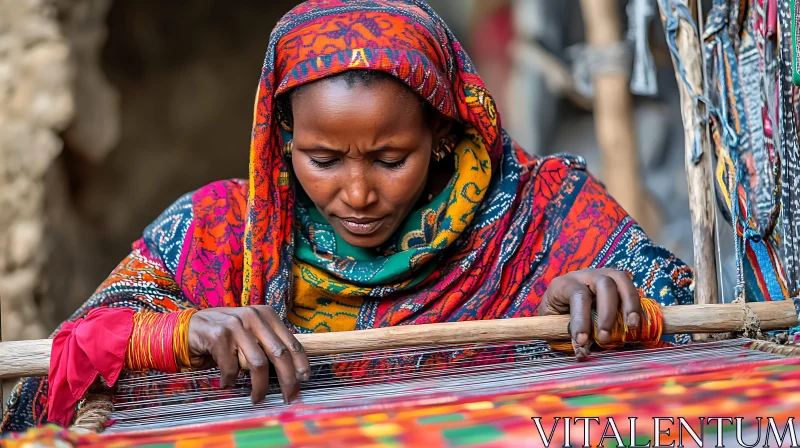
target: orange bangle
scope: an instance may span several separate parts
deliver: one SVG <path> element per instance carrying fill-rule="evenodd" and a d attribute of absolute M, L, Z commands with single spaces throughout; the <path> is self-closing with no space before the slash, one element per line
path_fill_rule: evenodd
<path fill-rule="evenodd" d="M 196 309 L 186 309 L 177 312 L 161 313 L 147 311 L 134 313 L 133 320 L 133 329 L 126 353 L 126 367 L 130 370 L 156 370 L 167 373 L 177 373 L 183 368 L 191 367 L 188 346 L 188 334 L 189 322 Z"/>
<path fill-rule="evenodd" d="M 191 362 L 189 352 L 188 340 L 189 324 L 192 317 L 198 310 L 196 309 L 185 309 L 178 312 L 178 318 L 173 339 L 173 351 L 175 355 L 176 361 L 179 368 L 191 368 Z"/>

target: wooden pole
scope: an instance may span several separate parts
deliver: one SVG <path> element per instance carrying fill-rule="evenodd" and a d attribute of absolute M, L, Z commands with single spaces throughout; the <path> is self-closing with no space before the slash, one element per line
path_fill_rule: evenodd
<path fill-rule="evenodd" d="M 693 96 L 704 94 L 703 59 L 700 38 L 689 23 L 681 18 L 676 38 L 677 49 L 684 66 L 686 79 L 692 91 L 688 91 L 676 68 L 676 73 L 680 94 L 681 112 L 684 126 L 685 142 L 685 160 L 693 237 L 694 261 L 694 297 L 697 304 L 719 303 L 715 236 L 714 232 L 715 214 L 714 188 L 712 182 L 712 148 L 707 128 L 699 119 L 694 107 Z M 692 151 L 695 141 L 700 141 L 703 153 L 698 164 L 692 161 Z M 671 0 L 676 3 L 686 5 L 695 17 L 697 6 L 693 0 Z M 665 22 L 664 11 L 661 11 L 662 22 Z"/>
<path fill-rule="evenodd" d="M 304 334 L 295 335 L 310 356 L 437 345 L 447 345 L 481 343 L 494 343 L 524 340 L 564 341 L 570 338 L 567 328 L 570 317 L 566 315 L 558 315 L 494 320 L 472 321 L 403 326 L 344 332 Z M 662 308 L 664 334 L 704 332 L 735 332 L 744 330 L 746 317 L 745 308 L 737 304 L 674 306 Z M 47 375 L 52 341 L 48 339 L 0 343 L 0 378 L 10 378 Z M 797 314 L 792 300 L 748 304 L 750 308 L 760 319 L 760 328 L 765 331 L 787 329 L 798 325 Z"/>
<path fill-rule="evenodd" d="M 594 116 L 596 136 L 603 162 L 603 181 L 609 192 L 632 217 L 638 221 L 645 231 L 653 235 L 659 231 L 660 224 L 657 217 L 652 213 L 648 213 L 646 192 L 642 180 L 639 155 L 636 140 L 632 101 L 629 86 L 629 75 L 623 71 L 594 73 Z M 619 0 L 581 0 L 581 10 L 588 45 L 599 50 L 619 46 L 623 41 L 623 26 L 620 19 Z"/>

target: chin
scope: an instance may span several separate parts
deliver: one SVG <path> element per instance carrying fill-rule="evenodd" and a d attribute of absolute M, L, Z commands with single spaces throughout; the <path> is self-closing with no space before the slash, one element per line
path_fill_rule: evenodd
<path fill-rule="evenodd" d="M 396 229 L 392 228 L 382 228 L 373 233 L 365 235 L 361 235 L 355 234 L 349 231 L 341 225 L 334 225 L 334 231 L 346 242 L 352 246 L 360 248 L 374 248 L 379 247 L 388 241 Z"/>

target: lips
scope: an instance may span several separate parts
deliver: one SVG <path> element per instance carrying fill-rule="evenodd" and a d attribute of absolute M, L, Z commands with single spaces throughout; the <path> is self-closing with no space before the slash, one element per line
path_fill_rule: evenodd
<path fill-rule="evenodd" d="M 363 236 L 371 234 L 378 230 L 384 222 L 386 218 L 339 218 L 342 225 L 346 230 L 355 235 L 359 235 Z"/>

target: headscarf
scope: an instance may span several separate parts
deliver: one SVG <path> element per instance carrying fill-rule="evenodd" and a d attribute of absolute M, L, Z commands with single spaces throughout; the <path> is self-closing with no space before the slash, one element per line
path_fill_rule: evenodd
<path fill-rule="evenodd" d="M 462 48 L 434 11 L 424 2 L 310 1 L 297 6 L 279 22 L 272 34 L 258 89 L 250 167 L 250 189 L 244 251 L 244 282 L 241 299 L 242 306 L 262 300 L 284 313 L 289 300 L 294 246 L 294 182 L 281 182 L 290 176 L 288 164 L 283 154 L 276 116 L 276 97 L 300 85 L 350 69 L 381 70 L 400 79 L 445 115 L 465 122 L 473 129 L 475 144 L 464 143 L 457 155 L 461 169 L 478 169 L 482 175 L 470 176 L 471 186 L 462 181 L 458 187 L 467 188 L 464 192 L 453 191 L 443 214 L 449 225 L 440 226 L 433 241 L 377 260 L 351 260 L 329 252 L 327 263 L 304 264 L 301 270 L 304 276 L 315 275 L 326 283 L 325 289 L 342 288 L 345 295 L 371 295 L 373 288 L 355 286 L 355 282 L 378 286 L 365 274 L 371 272 L 380 277 L 388 262 L 403 263 L 414 271 L 455 241 L 474 215 L 474 210 L 467 210 L 464 201 L 479 203 L 484 196 L 490 175 L 490 153 L 496 163 L 502 151 L 495 105 Z M 301 234 L 318 252 L 324 238 L 307 221 L 303 226 L 310 231 Z M 411 279 L 385 279 L 381 295 L 408 285 Z M 310 262 L 323 255 L 312 254 Z"/>

